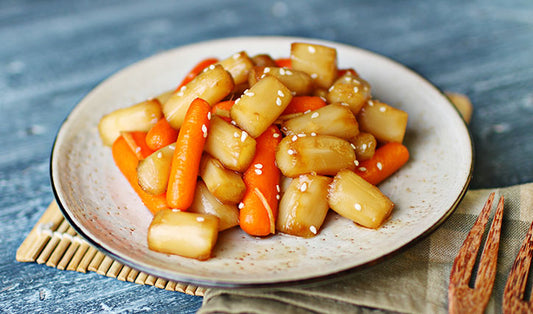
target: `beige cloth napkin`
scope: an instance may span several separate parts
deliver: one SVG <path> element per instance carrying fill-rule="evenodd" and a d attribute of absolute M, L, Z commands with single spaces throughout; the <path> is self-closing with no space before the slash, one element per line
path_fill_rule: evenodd
<path fill-rule="evenodd" d="M 325 282 L 296 287 L 249 289 L 207 289 L 200 313 L 360 313 L 390 311 L 413 313 L 447 313 L 447 291 L 452 264 L 458 251 L 484 204 L 490 192 L 496 191 L 496 201 L 502 194 L 505 198 L 505 204 L 497 273 L 492 296 L 487 308 L 487 313 L 501 313 L 502 296 L 506 280 L 522 241 L 533 218 L 533 183 L 499 189 L 481 190 L 470 190 L 454 213 L 431 235 L 404 252 L 375 266 Z"/>

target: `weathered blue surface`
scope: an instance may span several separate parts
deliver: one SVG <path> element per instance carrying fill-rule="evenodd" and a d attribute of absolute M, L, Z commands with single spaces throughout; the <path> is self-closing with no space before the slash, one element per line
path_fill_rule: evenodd
<path fill-rule="evenodd" d="M 466 93 L 476 106 L 471 127 L 476 149 L 475 171 L 472 183 L 473 188 L 503 186 L 533 181 L 533 2 L 500 0 L 408 1 L 383 0 L 379 1 L 242 1 L 238 0 L 152 1 L 34 1 L 0 0 L 0 246 L 0 312 L 14 313 L 23 312 L 195 312 L 201 304 L 201 298 L 151 287 L 122 282 L 92 273 L 82 274 L 58 270 L 41 265 L 15 262 L 15 251 L 53 198 L 50 187 L 48 167 L 50 150 L 56 133 L 63 119 L 82 97 L 103 79 L 123 67 L 161 51 L 190 43 L 216 38 L 249 35 L 284 35 L 320 38 L 350 44 L 383 54 L 409 66 L 443 89 Z"/>

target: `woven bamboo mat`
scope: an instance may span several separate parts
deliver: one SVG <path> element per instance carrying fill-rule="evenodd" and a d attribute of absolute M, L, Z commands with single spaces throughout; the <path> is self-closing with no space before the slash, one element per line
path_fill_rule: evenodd
<path fill-rule="evenodd" d="M 20 262 L 34 262 L 63 270 L 77 271 L 84 273 L 91 271 L 123 281 L 132 282 L 143 285 L 151 285 L 163 289 L 185 293 L 191 295 L 204 296 L 205 288 L 195 286 L 162 279 L 131 268 L 116 261 L 96 249 L 78 235 L 63 216 L 55 200 L 49 206 L 18 249 L 16 255 L 16 260 Z"/>

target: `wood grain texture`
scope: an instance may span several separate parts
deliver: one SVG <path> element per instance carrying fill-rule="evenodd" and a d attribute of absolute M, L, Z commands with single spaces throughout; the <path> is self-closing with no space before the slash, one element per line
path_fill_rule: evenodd
<path fill-rule="evenodd" d="M 201 304 L 201 298 L 154 287 L 130 283 L 134 278 L 127 277 L 125 282 L 93 273 L 83 274 L 55 269 L 42 265 L 15 262 L 15 251 L 53 199 L 49 177 L 49 156 L 55 135 L 63 120 L 80 99 L 102 80 L 123 67 L 164 50 L 199 41 L 230 36 L 257 35 L 283 35 L 313 37 L 354 45 L 386 55 L 419 72 L 443 90 L 465 93 L 474 105 L 471 128 L 476 150 L 475 168 L 472 184 L 474 188 L 504 186 L 533 181 L 533 91 L 533 39 L 533 2 L 513 0 L 465 1 L 460 0 L 414 1 L 305 1 L 246 1 L 242 0 L 152 1 L 141 0 L 91 1 L 25 1 L 5 0 L 0 3 L 0 173 L 0 312 L 14 313 L 23 312 L 196 312 Z M 75 255 L 76 262 L 65 267 L 75 269 L 86 261 Z"/>

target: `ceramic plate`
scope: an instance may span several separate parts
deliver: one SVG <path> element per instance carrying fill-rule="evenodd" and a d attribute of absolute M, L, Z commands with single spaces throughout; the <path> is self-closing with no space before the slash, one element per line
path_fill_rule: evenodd
<path fill-rule="evenodd" d="M 222 39 L 181 47 L 156 55 L 128 67 L 105 80 L 87 95 L 68 116 L 58 133 L 52 153 L 51 175 L 56 198 L 64 214 L 79 234 L 101 250 L 127 265 L 150 274 L 172 280 L 207 286 L 253 286 L 292 283 L 327 277 L 381 261 L 430 233 L 451 214 L 466 191 L 472 172 L 472 143 L 467 127 L 454 107 L 440 91 L 423 78 L 404 66 L 378 54 L 342 44 L 311 39 L 280 37 L 253 37 Z M 280 234 L 266 238 L 250 237 L 237 228 L 221 233 L 211 260 L 201 261 L 153 252 L 147 248 L 147 230 L 152 217 L 114 164 L 109 147 L 102 146 L 97 130 L 98 121 L 105 114 L 146 99 L 175 87 L 194 64 L 206 57 L 224 58 L 244 49 L 250 55 L 268 53 L 275 57 L 287 57 L 290 53 L 290 44 L 296 41 L 306 41 L 335 47 L 338 53 L 339 68 L 353 67 L 371 84 L 373 96 L 409 113 L 408 127 L 404 143 L 410 150 L 411 158 L 407 165 L 381 185 L 380 189 L 396 204 L 392 217 L 382 228 L 375 230 L 362 228 L 330 211 L 322 228 L 316 238 L 306 239 Z"/>

